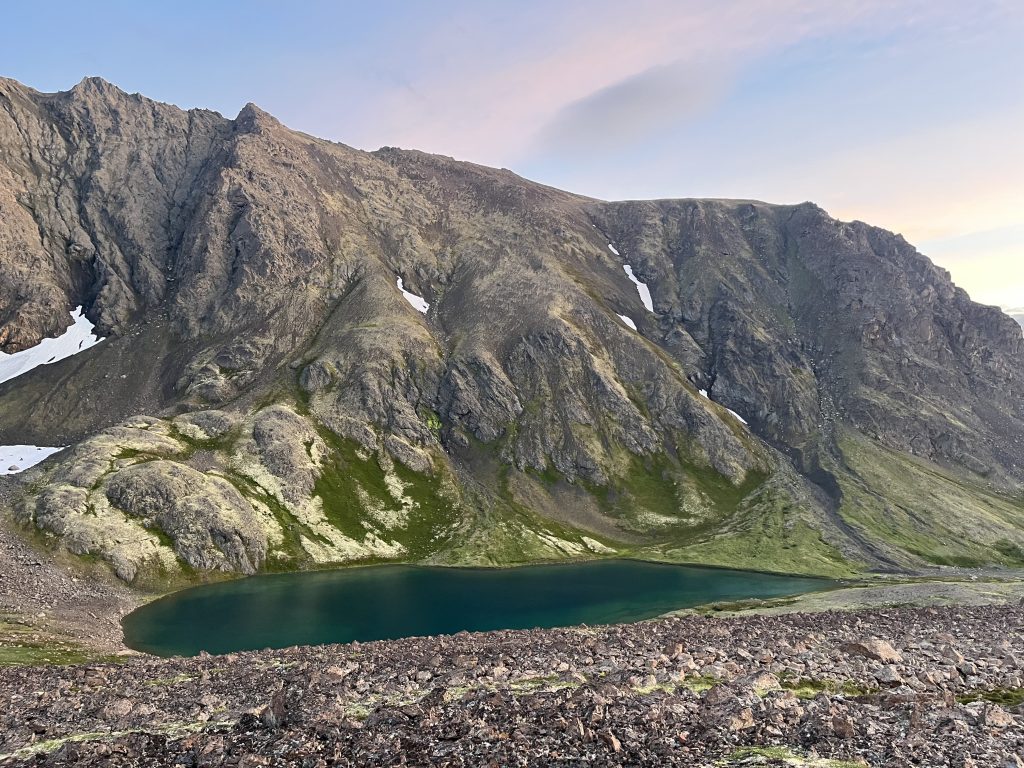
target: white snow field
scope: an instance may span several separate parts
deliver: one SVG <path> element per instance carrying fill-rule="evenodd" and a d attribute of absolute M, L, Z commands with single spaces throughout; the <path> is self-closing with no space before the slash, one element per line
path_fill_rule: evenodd
<path fill-rule="evenodd" d="M 63 447 L 44 447 L 25 445 L 0 446 L 0 475 L 8 475 L 23 471 L 39 463 L 49 456 L 63 449 Z"/>
<path fill-rule="evenodd" d="M 81 306 L 72 313 L 73 324 L 60 337 L 44 339 L 34 347 L 12 354 L 0 353 L 0 383 L 17 377 L 41 365 L 50 364 L 73 355 L 97 344 L 102 340 L 94 334 L 94 326 L 84 315 Z"/>
<path fill-rule="evenodd" d="M 647 285 L 639 280 L 634 274 L 630 265 L 626 264 L 623 268 L 628 277 L 636 286 L 642 302 L 645 307 L 648 311 L 653 313 L 653 304 L 651 294 Z"/>
<path fill-rule="evenodd" d="M 403 281 L 401 277 L 397 277 L 397 286 L 405 298 L 413 308 L 422 313 L 426 314 L 429 309 L 430 304 L 421 297 L 405 290 L 403 286 Z"/>

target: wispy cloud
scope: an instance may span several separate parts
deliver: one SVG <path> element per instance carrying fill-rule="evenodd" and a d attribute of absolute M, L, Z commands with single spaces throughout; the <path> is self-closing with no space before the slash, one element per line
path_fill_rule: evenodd
<path fill-rule="evenodd" d="M 782 0 L 768 4 L 754 0 L 734 0 L 714 4 L 668 0 L 642 0 L 628 4 L 606 2 L 546 4 L 542 9 L 516 5 L 517 19 L 495 19 L 476 6 L 466 9 L 439 29 L 426 30 L 407 52 L 420 66 L 406 88 L 385 94 L 373 111 L 374 134 L 389 143 L 426 148 L 482 162 L 512 163 L 535 151 L 565 145 L 559 137 L 586 124 L 588 116 L 613 120 L 615 112 L 631 108 L 641 110 L 632 124 L 622 115 L 610 130 L 623 130 L 636 138 L 659 117 L 684 115 L 715 97 L 716 90 L 728 89 L 728 74 L 736 64 L 818 35 L 872 23 L 890 5 L 882 0 L 840 0 L 827 4 Z M 522 34 L 522 16 L 533 20 L 526 34 Z M 585 133 L 597 141 L 597 127 Z M 926 4 L 911 0 L 907 10 Z"/>
<path fill-rule="evenodd" d="M 549 122 L 540 129 L 530 150 L 557 153 L 564 156 L 595 151 L 615 151 L 625 144 L 643 140 L 649 133 L 669 131 L 678 121 L 695 116 L 712 104 L 726 86 L 728 75 L 719 65 L 676 62 L 666 66 L 657 66 L 600 89 L 584 98 L 563 106 Z"/>

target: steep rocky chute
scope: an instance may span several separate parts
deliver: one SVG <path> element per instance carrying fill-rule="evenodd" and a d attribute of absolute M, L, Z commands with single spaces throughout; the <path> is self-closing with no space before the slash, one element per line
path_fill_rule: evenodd
<path fill-rule="evenodd" d="M 901 237 L 864 224 L 838 222 L 814 205 L 776 206 L 750 201 L 690 200 L 606 203 L 543 187 L 507 172 L 392 147 L 366 153 L 289 130 L 251 104 L 233 120 L 202 110 L 182 111 L 88 78 L 67 93 L 41 94 L 8 79 L 0 87 L 0 351 L 18 352 L 65 331 L 69 309 L 81 305 L 106 342 L 0 385 L 0 443 L 76 446 L 30 472 L 11 514 L 75 552 L 99 556 L 128 581 L 188 568 L 239 571 L 385 559 L 494 563 L 612 553 L 828 574 L 940 564 L 1024 562 L 1024 416 L 1021 327 L 996 309 L 978 305 Z"/>

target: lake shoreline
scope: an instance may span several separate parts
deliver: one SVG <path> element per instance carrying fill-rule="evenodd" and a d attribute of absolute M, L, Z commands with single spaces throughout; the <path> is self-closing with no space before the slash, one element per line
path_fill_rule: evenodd
<path fill-rule="evenodd" d="M 102 564 L 85 563 L 79 558 L 50 548 L 26 535 L 7 519 L 0 527 L 0 546 L 5 554 L 0 563 L 0 659 L 0 666 L 7 664 L 60 662 L 133 656 L 137 653 L 125 645 L 120 623 L 122 618 L 140 606 L 195 585 L 187 584 L 165 592 L 146 592 L 126 585 L 112 576 Z M 892 582 L 900 584 L 925 578 L 927 582 L 960 584 L 969 579 L 992 579 L 1024 588 L 1024 572 L 993 569 L 936 568 L 931 573 L 901 576 L 870 576 L 840 580 L 836 589 L 821 592 L 822 600 L 849 587 L 892 592 Z M 722 566 L 623 558 L 670 565 L 685 565 L 715 569 Z M 952 601 L 967 604 L 976 602 L 969 589 Z M 775 610 L 789 611 L 810 610 L 804 602 Z M 897 594 L 893 603 L 922 604 L 918 595 L 906 601 Z M 13 484 L 0 482 L 0 502 L 9 493 Z M 493 569 L 505 566 L 446 566 L 442 567 Z M 552 561 L 551 565 L 570 564 L 584 560 Z M 353 564 L 342 568 L 365 568 L 376 564 Z M 749 571 L 774 575 L 799 575 L 770 571 Z M 522 563 L 510 567 L 530 566 L 537 563 Z M 586 561 L 598 561 L 610 558 L 594 557 Z M 831 607 L 842 610 L 841 600 Z M 433 565 L 428 562 L 408 565 Z"/>

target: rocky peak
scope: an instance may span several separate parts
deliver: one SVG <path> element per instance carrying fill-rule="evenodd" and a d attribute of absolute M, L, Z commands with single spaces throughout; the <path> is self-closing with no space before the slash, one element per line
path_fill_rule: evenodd
<path fill-rule="evenodd" d="M 107 108 L 117 104 L 122 104 L 130 100 L 140 103 L 155 103 L 137 93 L 130 94 L 100 77 L 86 77 L 67 91 L 54 94 L 57 100 L 74 106 L 80 109 L 92 109 Z"/>
<path fill-rule="evenodd" d="M 234 121 L 236 131 L 244 133 L 253 133 L 280 127 L 280 122 L 270 114 L 250 101 L 240 111 Z"/>
<path fill-rule="evenodd" d="M 9 96 L 15 94 L 36 93 L 30 88 L 29 88 L 18 81 L 10 78 L 0 76 L 0 93 Z"/>
<path fill-rule="evenodd" d="M 74 86 L 70 90 L 69 92 L 79 96 L 92 95 L 108 95 L 125 94 L 127 93 L 115 85 L 98 76 L 86 76 Z"/>

